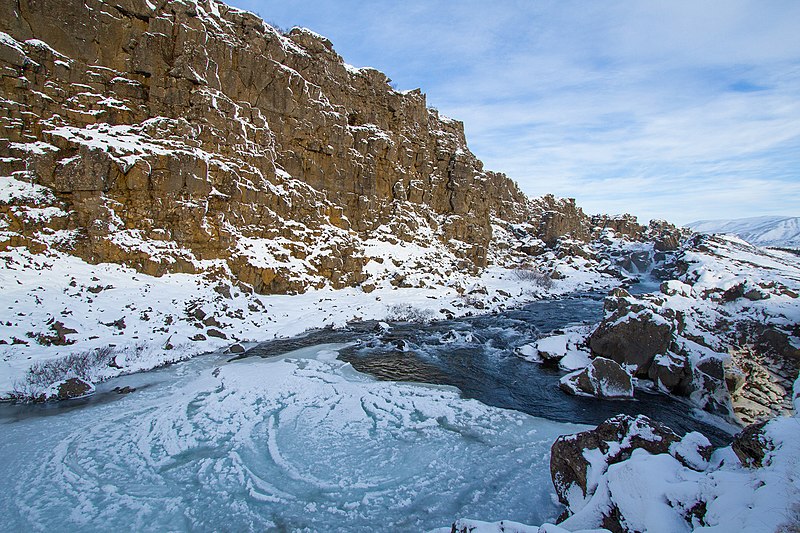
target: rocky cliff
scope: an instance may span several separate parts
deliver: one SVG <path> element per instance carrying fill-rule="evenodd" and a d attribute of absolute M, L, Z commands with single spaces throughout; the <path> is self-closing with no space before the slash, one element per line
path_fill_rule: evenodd
<path fill-rule="evenodd" d="M 592 220 L 571 202 L 550 197 L 531 202 L 505 175 L 487 171 L 467 147 L 462 124 L 429 108 L 421 91 L 397 92 L 382 72 L 346 65 L 327 39 L 300 27 L 283 34 L 253 15 L 211 0 L 153 1 L 145 0 L 1 0 L 0 5 L 0 124 L 4 130 L 0 146 L 0 247 L 57 248 L 94 263 L 116 262 L 149 274 L 213 271 L 245 283 L 261 293 L 299 292 L 309 287 L 359 285 L 379 270 L 366 265 L 394 259 L 384 251 L 399 242 L 415 242 L 427 249 L 440 277 L 456 270 L 476 270 L 493 261 L 541 253 L 541 245 L 555 249 L 563 238 L 585 242 L 609 225 L 624 234 L 643 237 L 647 232 L 633 220 Z M 493 226 L 509 229 L 514 241 L 492 251 Z M 412 268 L 431 270 L 425 260 Z"/>
<path fill-rule="evenodd" d="M 253 15 L 213 1 L 187 1 L 20 1 L 0 2 L 2 93 L 0 118 L 4 133 L 0 148 L 3 180 L 18 192 L 2 208 L 6 228 L 4 245 L 59 246 L 93 262 L 122 262 L 148 273 L 223 268 L 261 292 L 285 292 L 328 283 L 338 287 L 363 282 L 367 254 L 363 242 L 371 238 L 411 240 L 425 235 L 471 267 L 484 267 L 491 233 L 490 215 L 514 221 L 525 217 L 527 200 L 506 176 L 485 171 L 466 145 L 462 124 L 430 110 L 421 91 L 396 92 L 385 75 L 371 68 L 357 69 L 345 64 L 327 39 L 297 27 L 285 36 Z"/>

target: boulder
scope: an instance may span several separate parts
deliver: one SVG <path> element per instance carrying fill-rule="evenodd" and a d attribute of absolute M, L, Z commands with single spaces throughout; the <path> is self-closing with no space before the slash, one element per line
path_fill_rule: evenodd
<path fill-rule="evenodd" d="M 598 357 L 587 367 L 567 375 L 562 378 L 559 385 L 562 390 L 571 394 L 584 394 L 604 398 L 614 398 L 633 397 L 633 387 L 630 375 L 616 362 L 607 358 Z"/>
<path fill-rule="evenodd" d="M 679 248 L 685 234 L 683 230 L 670 223 L 663 220 L 651 220 L 647 229 L 647 234 L 654 242 L 654 249 L 658 252 L 672 252 Z"/>
<path fill-rule="evenodd" d="M 743 294 L 744 298 L 745 298 L 751 301 L 758 301 L 770 298 L 770 294 L 764 291 L 759 288 L 754 288 L 747 291 Z"/>
<path fill-rule="evenodd" d="M 704 469 L 713 450 L 707 439 L 698 433 L 691 433 L 682 438 L 668 427 L 645 416 L 618 415 L 607 420 L 595 428 L 581 433 L 559 437 L 551 448 L 551 477 L 560 502 L 568 506 L 568 512 L 572 506 L 578 507 L 596 491 L 596 481 L 611 465 L 628 459 L 634 450 L 642 449 L 651 454 L 669 454 L 691 469 Z"/>
<path fill-rule="evenodd" d="M 211 316 L 207 316 L 202 322 L 205 326 L 210 327 L 218 328 L 222 327 L 222 325 L 215 317 Z"/>
<path fill-rule="evenodd" d="M 229 352 L 233 354 L 240 354 L 245 352 L 245 348 L 240 344 L 239 343 L 235 343 L 228 348 Z"/>
<path fill-rule="evenodd" d="M 609 297 L 618 298 L 626 298 L 631 296 L 628 291 L 621 287 L 614 287 L 608 294 Z"/>
<path fill-rule="evenodd" d="M 59 401 L 84 397 L 92 394 L 96 391 L 93 384 L 79 377 L 72 377 L 52 384 L 42 396 L 41 399 L 44 401 L 54 400 Z"/>
<path fill-rule="evenodd" d="M 687 297 L 691 297 L 692 293 L 692 286 L 677 280 L 665 280 L 660 285 L 660 292 L 668 296 L 673 296 L 677 295 Z"/>
<path fill-rule="evenodd" d="M 227 339 L 227 335 L 224 333 L 218 330 L 213 328 L 209 328 L 206 332 L 206 334 L 210 337 L 214 337 L 222 339 Z"/>
<path fill-rule="evenodd" d="M 721 416 L 730 418 L 734 416 L 732 403 L 728 388 L 723 360 L 719 357 L 713 356 L 706 356 L 696 363 L 693 369 L 690 398 L 705 411 Z"/>
<path fill-rule="evenodd" d="M 722 381 L 725 376 L 724 363 L 721 358 L 711 356 L 703 358 L 695 365 L 695 369 L 718 381 Z"/>
<path fill-rule="evenodd" d="M 660 388 L 676 394 L 686 395 L 691 391 L 692 371 L 687 357 L 670 352 L 669 353 L 656 355 L 648 371 L 648 377 Z"/>
<path fill-rule="evenodd" d="M 620 364 L 635 366 L 635 375 L 646 377 L 655 355 L 667 353 L 673 338 L 672 328 L 666 320 L 650 311 L 646 310 L 635 314 L 629 315 L 621 320 L 615 320 L 613 315 L 602 322 L 589 338 L 589 346 L 594 354 L 611 359 Z"/>
<path fill-rule="evenodd" d="M 560 360 L 564 358 L 570 350 L 570 346 L 571 336 L 564 334 L 558 334 L 538 339 L 535 343 L 526 344 L 517 348 L 517 353 L 529 361 L 537 362 L 547 366 L 557 368 Z"/>
<path fill-rule="evenodd" d="M 749 425 L 740 433 L 735 438 L 731 446 L 734 452 L 744 466 L 756 468 L 764 466 L 767 454 L 773 449 L 773 445 L 765 433 L 764 429 L 768 421 L 764 421 L 759 423 Z"/>
<path fill-rule="evenodd" d="M 744 296 L 745 292 L 745 283 L 738 283 L 723 292 L 721 298 L 723 302 L 732 302 Z"/>
<path fill-rule="evenodd" d="M 657 251 L 673 251 L 678 249 L 680 245 L 680 235 L 674 233 L 672 234 L 668 234 L 662 235 L 656 238 L 654 242 L 654 249 Z"/>

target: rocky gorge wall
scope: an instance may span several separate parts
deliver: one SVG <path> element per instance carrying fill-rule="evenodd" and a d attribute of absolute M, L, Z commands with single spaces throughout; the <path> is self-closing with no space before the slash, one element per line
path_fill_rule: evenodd
<path fill-rule="evenodd" d="M 462 123 L 439 115 L 419 90 L 397 92 L 381 71 L 347 66 L 326 38 L 299 27 L 283 35 L 253 15 L 212 0 L 152 1 L 140 0 L 0 0 L 0 181 L 0 247 L 25 246 L 37 252 L 52 246 L 94 263 L 119 262 L 146 273 L 214 271 L 241 281 L 262 293 L 297 292 L 326 285 L 336 288 L 361 284 L 370 277 L 368 263 L 388 261 L 386 247 L 410 241 L 428 250 L 442 277 L 455 270 L 478 270 L 491 261 L 522 258 L 567 241 L 587 242 L 606 227 L 633 238 L 653 238 L 653 231 L 628 218 L 588 217 L 571 201 L 546 197 L 532 201 L 504 174 L 487 171 L 467 147 Z M 493 251 L 493 226 L 515 227 L 512 241 Z M 563 253 L 581 253 L 574 246 Z"/>
<path fill-rule="evenodd" d="M 216 2 L 76 1 L 4 1 L 0 2 L 0 61 L 2 73 L 0 172 L 19 192 L 2 207 L 7 233 L 4 245 L 63 246 L 92 262 L 123 262 L 149 273 L 200 270 L 221 259 L 234 275 L 262 292 L 283 292 L 329 281 L 336 288 L 365 280 L 363 240 L 384 232 L 412 241 L 423 228 L 471 267 L 484 267 L 491 233 L 490 214 L 517 221 L 525 217 L 528 200 L 509 178 L 486 171 L 467 147 L 462 124 L 430 110 L 421 91 L 395 92 L 384 73 L 347 66 L 325 38 L 298 27 L 285 36 L 253 15 Z"/>

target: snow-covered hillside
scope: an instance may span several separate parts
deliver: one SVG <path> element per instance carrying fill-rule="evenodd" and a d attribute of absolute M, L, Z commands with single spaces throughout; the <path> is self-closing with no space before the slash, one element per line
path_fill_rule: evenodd
<path fill-rule="evenodd" d="M 725 220 L 701 220 L 686 225 L 694 231 L 704 233 L 716 233 L 733 234 L 753 244 L 760 246 L 766 246 L 796 248 L 800 248 L 800 217 L 763 216 L 759 217 Z"/>
<path fill-rule="evenodd" d="M 409 309 L 422 318 L 432 319 L 478 312 L 490 312 L 541 297 L 554 297 L 577 290 L 607 290 L 621 281 L 608 273 L 609 263 L 569 257 L 559 260 L 552 251 L 533 259 L 528 271 L 491 267 L 479 275 L 451 272 L 446 283 L 406 268 L 421 258 L 436 266 L 438 256 L 436 246 L 418 250 L 414 245 L 401 243 L 393 247 L 373 250 L 379 261 L 368 266 L 376 282 L 373 287 L 310 290 L 300 295 L 257 295 L 248 287 L 206 274 L 169 274 L 157 278 L 114 263 L 94 265 L 55 250 L 36 255 L 21 247 L 0 253 L 0 283 L 3 287 L 4 320 L 0 321 L 0 400 L 15 390 L 33 395 L 43 392 L 23 386 L 31 375 L 32 364 L 60 369 L 58 378 L 76 375 L 96 383 L 120 374 L 141 371 L 235 344 L 296 335 L 310 328 L 343 327 L 349 321 L 396 318 L 400 309 L 408 316 Z M 69 357 L 95 361 L 82 371 L 68 368 Z M 556 279 L 545 284 L 535 277 L 546 267 L 554 270 Z M 400 276 L 407 282 L 401 285 L 395 281 Z M 404 259 L 398 267 L 392 259 Z M 641 243 L 627 243 L 635 248 Z"/>

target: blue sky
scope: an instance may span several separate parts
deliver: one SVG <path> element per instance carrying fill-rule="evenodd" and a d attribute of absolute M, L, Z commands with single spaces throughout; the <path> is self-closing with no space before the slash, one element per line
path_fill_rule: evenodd
<path fill-rule="evenodd" d="M 492 170 L 508 173 L 531 197 L 548 193 L 575 198 L 587 213 L 634 213 L 642 219 L 665 218 L 678 224 L 703 219 L 774 215 L 800 216 L 800 1 L 573 1 L 569 0 L 423 1 L 277 1 L 233 0 L 232 5 L 258 13 L 266 20 L 282 27 L 305 26 L 331 39 L 337 52 L 351 65 L 376 67 L 393 79 L 399 89 L 422 88 L 430 104 L 449 116 L 464 121 L 470 149 Z"/>

